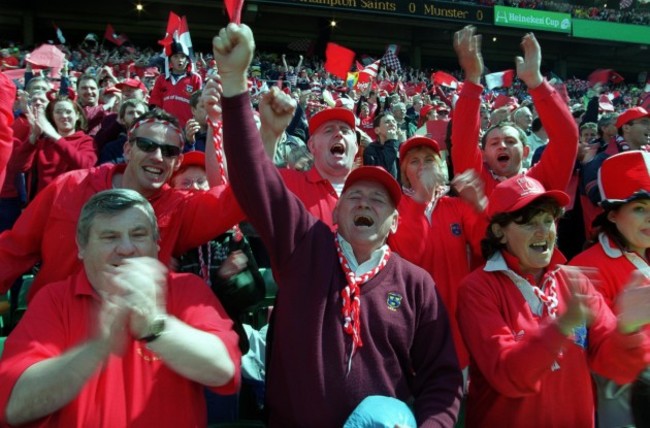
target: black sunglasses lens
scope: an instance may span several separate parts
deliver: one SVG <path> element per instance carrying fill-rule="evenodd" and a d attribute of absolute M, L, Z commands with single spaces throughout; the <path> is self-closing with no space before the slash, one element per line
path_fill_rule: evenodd
<path fill-rule="evenodd" d="M 135 141 L 138 148 L 143 151 L 148 153 L 152 152 L 156 150 L 158 146 L 157 144 L 147 139 L 141 138 L 136 138 Z"/>
<path fill-rule="evenodd" d="M 164 157 L 176 157 L 180 155 L 181 151 L 179 147 L 171 145 L 161 145 L 160 148 L 161 148 L 161 152 Z"/>
<path fill-rule="evenodd" d="M 165 157 L 176 157 L 181 154 L 181 150 L 178 146 L 163 144 L 159 144 L 155 142 L 145 138 L 140 137 L 136 137 L 135 141 L 139 149 L 145 152 L 150 153 L 154 151 L 159 148 L 161 149 L 161 154 Z"/>

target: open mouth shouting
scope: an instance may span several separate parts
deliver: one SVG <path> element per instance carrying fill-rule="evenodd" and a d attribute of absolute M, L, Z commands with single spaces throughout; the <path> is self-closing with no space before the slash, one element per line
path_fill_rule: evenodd
<path fill-rule="evenodd" d="M 510 160 L 510 156 L 508 154 L 504 153 L 501 154 L 497 156 L 497 161 L 500 163 L 506 163 Z"/>
<path fill-rule="evenodd" d="M 336 156 L 344 156 L 346 151 L 345 145 L 340 142 L 338 142 L 333 144 L 330 148 L 330 153 Z"/>
<path fill-rule="evenodd" d="M 374 220 L 370 217 L 362 215 L 358 215 L 354 217 L 354 224 L 355 226 L 368 227 L 372 227 L 374 224 Z"/>

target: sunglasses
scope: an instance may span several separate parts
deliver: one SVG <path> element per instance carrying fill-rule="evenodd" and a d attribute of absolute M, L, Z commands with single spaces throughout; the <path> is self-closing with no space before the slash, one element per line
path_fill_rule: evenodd
<path fill-rule="evenodd" d="M 143 137 L 135 137 L 134 140 L 138 148 L 146 153 L 150 153 L 154 152 L 158 149 L 160 149 L 162 156 L 167 158 L 178 157 L 181 153 L 181 148 L 177 146 L 173 145 L 156 143 L 156 141 Z"/>

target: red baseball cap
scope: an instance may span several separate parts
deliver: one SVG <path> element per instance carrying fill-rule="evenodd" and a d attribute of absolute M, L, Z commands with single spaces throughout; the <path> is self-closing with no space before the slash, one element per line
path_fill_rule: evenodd
<path fill-rule="evenodd" d="M 354 184 L 360 181 L 370 181 L 377 182 L 383 186 L 386 189 L 394 204 L 397 207 L 400 201 L 402 193 L 400 186 L 393 176 L 387 172 L 384 168 L 376 166 L 363 166 L 353 170 L 348 176 L 344 184 L 343 193 Z"/>
<path fill-rule="evenodd" d="M 650 113 L 649 113 L 642 107 L 635 107 L 627 110 L 619 116 L 616 122 L 616 127 L 619 128 L 625 124 L 633 120 L 645 117 L 650 117 Z"/>
<path fill-rule="evenodd" d="M 103 93 L 106 94 L 117 94 L 122 92 L 121 89 L 120 89 L 115 86 L 112 86 L 104 88 Z"/>
<path fill-rule="evenodd" d="M 121 82 L 115 85 L 118 89 L 123 90 L 124 87 L 128 87 L 136 89 L 141 89 L 145 94 L 147 91 L 147 89 L 145 85 L 140 80 L 132 78 L 128 78 Z"/>
<path fill-rule="evenodd" d="M 598 185 L 602 200 L 601 205 L 606 208 L 613 205 L 620 204 L 643 198 L 650 198 L 650 153 L 643 151 L 634 150 L 617 154 L 606 159 L 601 166 L 598 172 Z"/>
<path fill-rule="evenodd" d="M 569 196 L 564 192 L 557 190 L 551 190 L 547 191 L 541 183 L 535 179 L 525 175 L 518 175 L 502 181 L 497 185 L 489 197 L 488 203 L 486 211 L 488 217 L 491 218 L 500 213 L 510 213 L 519 210 L 540 197 L 547 196 L 556 200 L 560 206 L 567 206 L 570 202 Z"/>
<path fill-rule="evenodd" d="M 426 118 L 427 114 L 431 111 L 435 109 L 435 108 L 433 105 L 429 104 L 422 106 L 420 110 L 420 118 Z"/>
<path fill-rule="evenodd" d="M 405 141 L 399 148 L 399 156 L 400 160 L 404 160 L 407 154 L 411 149 L 424 146 L 429 147 L 435 151 L 439 156 L 440 152 L 440 148 L 438 143 L 433 139 L 421 136 L 414 136 Z"/>
<path fill-rule="evenodd" d="M 340 107 L 336 107 L 323 110 L 312 116 L 309 122 L 309 129 L 310 135 L 313 135 L 318 129 L 322 125 L 327 122 L 336 120 L 341 121 L 349 125 L 353 131 L 356 127 L 356 121 L 354 113 L 348 109 Z"/>

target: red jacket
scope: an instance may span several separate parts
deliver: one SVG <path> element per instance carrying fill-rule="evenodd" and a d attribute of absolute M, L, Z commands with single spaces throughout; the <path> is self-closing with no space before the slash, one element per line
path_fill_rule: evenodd
<path fill-rule="evenodd" d="M 458 289 L 463 278 L 469 274 L 480 258 L 480 240 L 485 234 L 486 224 L 473 208 L 460 199 L 446 196 L 439 199 L 431 215 L 431 222 L 425 215 L 426 204 L 422 204 L 405 195 L 398 206 L 399 220 L 397 232 L 389 236 L 388 242 L 391 248 L 407 260 L 421 267 L 431 275 L 450 317 L 450 324 L 461 369 L 469 364 L 469 357 L 461 336 L 456 319 L 458 296 Z"/>
<path fill-rule="evenodd" d="M 549 83 L 545 81 L 538 87 L 530 90 L 533 101 L 549 137 L 549 142 L 541 160 L 524 173 L 541 182 L 547 190 L 555 189 L 565 191 L 574 170 L 578 147 L 579 136 L 577 126 L 566 104 Z M 499 182 L 484 163 L 478 139 L 480 127 L 480 96 L 484 87 L 465 81 L 454 111 L 454 120 L 452 124 L 452 143 L 451 156 L 454 167 L 455 174 L 459 174 L 469 169 L 475 169 L 485 183 L 485 192 L 488 197 Z"/>
<path fill-rule="evenodd" d="M 82 206 L 95 193 L 112 188 L 112 175 L 125 169 L 125 165 L 106 164 L 96 168 L 74 171 L 61 176 L 39 193 L 23 212 L 12 229 L 0 234 L 0 293 L 7 291 L 15 279 L 41 260 L 42 265 L 29 291 L 29 299 L 44 285 L 64 279 L 82 267 L 75 242 L 76 226 Z M 224 232 L 243 219 L 243 214 L 229 187 L 217 186 L 206 192 L 191 192 L 172 189 L 166 185 L 160 192 L 149 200 L 155 211 L 160 231 L 159 261 L 167 265 L 173 255 L 179 255 L 208 241 Z"/>
<path fill-rule="evenodd" d="M 459 291 L 458 322 L 470 355 L 470 386 L 467 404 L 466 427 L 594 427 L 594 405 L 591 377 L 591 370 L 621 383 L 630 382 L 648 364 L 650 344 L 645 334 L 623 335 L 617 332 L 617 319 L 586 278 L 577 284 L 578 292 L 594 296 L 590 304 L 596 316 L 588 328 L 575 328 L 572 337 L 565 337 L 557 327 L 541 302 L 532 291 L 532 285 L 508 267 L 501 253 L 497 253 L 484 267 L 475 271 L 465 278 Z M 543 278 L 554 277 L 558 286 L 559 315 L 565 312 L 570 295 L 569 281 L 564 271 L 549 269 Z M 552 267 L 563 261 L 563 257 L 556 251 L 551 262 Z"/>
<path fill-rule="evenodd" d="M 82 131 L 78 131 L 73 134 L 55 141 L 48 138 L 39 138 L 34 145 L 26 141 L 16 147 L 11 159 L 12 167 L 20 172 L 28 172 L 36 161 L 37 186 L 35 190 L 30 193 L 34 195 L 39 192 L 57 177 L 66 172 L 79 169 L 89 168 L 95 165 L 97 160 L 93 139 Z"/>

